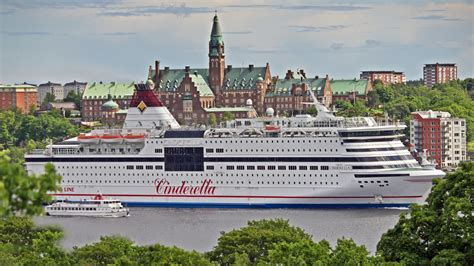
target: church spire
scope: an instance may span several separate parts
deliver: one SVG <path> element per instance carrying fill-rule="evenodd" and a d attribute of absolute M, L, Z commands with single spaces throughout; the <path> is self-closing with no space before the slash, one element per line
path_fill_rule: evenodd
<path fill-rule="evenodd" d="M 212 29 L 211 34 L 211 40 L 213 37 L 218 38 L 222 38 L 222 34 L 219 22 L 219 19 L 217 13 L 217 9 L 215 12 L 215 16 L 214 16 Z"/>

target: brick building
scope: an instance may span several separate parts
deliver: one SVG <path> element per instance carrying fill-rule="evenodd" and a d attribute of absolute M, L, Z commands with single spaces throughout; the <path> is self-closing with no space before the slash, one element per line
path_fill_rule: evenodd
<path fill-rule="evenodd" d="M 55 83 L 48 81 L 47 83 L 41 84 L 38 87 L 38 105 L 42 105 L 47 94 L 48 93 L 49 93 L 55 96 L 55 100 L 63 100 L 65 96 L 64 93 L 64 87 L 59 83 Z"/>
<path fill-rule="evenodd" d="M 423 70 L 423 77 L 424 85 L 430 88 L 432 88 L 434 84 L 444 83 L 451 80 L 456 80 L 458 77 L 458 72 L 456 64 L 450 63 L 437 63 L 435 64 L 425 64 Z"/>
<path fill-rule="evenodd" d="M 413 148 L 418 152 L 422 152 L 426 149 L 430 157 L 434 159 L 439 167 L 445 169 L 455 167 L 462 161 L 466 161 L 466 124 L 465 119 L 451 117 L 449 112 L 431 111 L 415 112 L 411 113 L 412 119 L 410 126 L 410 142 Z"/>
<path fill-rule="evenodd" d="M 225 66 L 225 57 L 223 37 L 218 18 L 215 14 L 213 22 L 208 49 L 209 68 L 192 68 L 188 66 L 181 69 L 171 69 L 167 66 L 160 70 L 159 61 L 155 61 L 155 68 L 150 67 L 148 76 L 154 83 L 154 88 L 160 99 L 180 123 L 206 122 L 208 113 L 216 113 L 218 118 L 224 112 L 233 112 L 235 117 L 243 117 L 247 115 L 246 102 L 250 99 L 254 104 L 254 108 L 260 112 L 264 112 L 264 98 L 271 83 L 270 67 L 268 63 L 263 67 L 256 67 L 251 64 L 247 67 L 234 67 L 230 65 Z M 224 107 L 228 109 L 218 109 Z"/>
<path fill-rule="evenodd" d="M 332 93 L 332 101 L 341 100 L 349 101 L 353 102 L 357 99 L 367 101 L 368 97 L 368 93 L 372 90 L 372 83 L 366 79 L 362 79 L 358 80 L 354 79 L 352 80 L 331 80 L 330 82 Z"/>
<path fill-rule="evenodd" d="M 16 108 L 20 110 L 25 113 L 28 113 L 32 108 L 36 109 L 38 105 L 38 91 L 36 87 L 28 84 L 22 84 L 18 85 L 0 85 L 0 110 L 6 110 Z"/>
<path fill-rule="evenodd" d="M 362 71 L 360 75 L 360 79 L 366 79 L 370 81 L 371 83 L 375 80 L 380 80 L 385 84 L 406 83 L 406 78 L 404 72 L 399 72 L 395 71 L 391 70 L 393 71 Z"/>
<path fill-rule="evenodd" d="M 68 97 L 67 96 L 71 91 L 73 91 L 78 95 L 82 95 L 87 85 L 87 82 L 79 82 L 75 80 L 73 82 L 69 82 L 64 84 L 64 97 Z"/>
<path fill-rule="evenodd" d="M 92 82 L 87 85 L 84 91 L 81 102 L 82 110 L 81 109 L 82 121 L 100 121 L 103 117 L 102 106 L 105 102 L 109 101 L 108 96 L 110 94 L 113 101 L 118 104 L 120 109 L 128 109 L 134 92 L 134 82 L 128 83 L 120 83 L 112 82 L 108 83 L 98 82 Z M 117 113 L 121 114 L 124 112 L 119 112 Z"/>

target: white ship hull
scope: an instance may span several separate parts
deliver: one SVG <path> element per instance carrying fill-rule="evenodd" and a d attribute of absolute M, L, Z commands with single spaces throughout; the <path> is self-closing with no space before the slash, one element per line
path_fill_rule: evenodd
<path fill-rule="evenodd" d="M 78 156 L 58 155 L 50 157 L 42 155 L 29 155 L 27 167 L 31 173 L 41 173 L 45 163 L 50 160 L 63 177 L 61 184 L 62 191 L 53 194 L 56 199 L 78 200 L 98 193 L 119 199 L 130 206 L 193 207 L 220 207 L 297 208 L 374 207 L 405 207 L 415 203 L 423 203 L 432 186 L 432 179 L 444 176 L 441 170 L 420 168 L 399 141 L 372 144 L 371 147 L 389 146 L 399 150 L 386 152 L 346 153 L 348 148 L 369 147 L 363 144 L 340 144 L 339 140 L 321 138 L 314 150 L 307 144 L 310 138 L 289 138 L 293 143 L 281 143 L 278 147 L 286 154 L 273 154 L 267 145 L 263 145 L 264 149 L 255 149 L 255 145 L 244 155 L 226 154 L 217 159 L 216 154 L 205 154 L 203 171 L 166 171 L 163 154 L 152 154 L 156 148 L 179 145 L 186 147 L 192 146 L 216 149 L 221 146 L 220 140 L 190 139 L 147 140 L 147 144 L 140 154 L 133 156 L 120 155 L 108 156 Z M 236 139 L 228 142 L 225 151 L 240 151 L 240 140 Z M 372 162 L 329 162 L 338 158 L 346 158 L 342 161 L 352 161 L 348 158 L 373 158 Z M 390 155 L 404 158 L 396 161 L 378 161 L 378 158 L 389 158 Z M 373 169 L 352 169 L 355 168 L 371 168 L 388 165 L 395 168 Z M 268 162 L 274 156 L 276 161 Z M 255 170 L 246 170 L 251 166 Z M 283 166 L 286 170 L 277 170 Z M 240 162 L 228 162 L 234 160 Z"/>

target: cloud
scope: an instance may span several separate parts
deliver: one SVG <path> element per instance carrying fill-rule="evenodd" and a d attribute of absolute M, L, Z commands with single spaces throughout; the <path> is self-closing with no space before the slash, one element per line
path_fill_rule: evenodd
<path fill-rule="evenodd" d="M 414 17 L 411 19 L 424 20 L 432 20 L 449 21 L 460 21 L 461 19 L 452 18 L 448 18 L 440 15 L 429 15 L 425 16 L 420 16 Z"/>
<path fill-rule="evenodd" d="M 343 48 L 344 48 L 344 44 L 342 43 L 332 43 L 330 46 L 331 49 L 335 50 L 339 50 Z"/>
<path fill-rule="evenodd" d="M 49 32 L 47 32 L 31 31 L 27 32 L 17 31 L 0 31 L 0 34 L 10 36 L 49 36 L 53 34 Z"/>
<path fill-rule="evenodd" d="M 297 33 L 298 32 L 315 32 L 330 31 L 334 31 L 342 29 L 349 27 L 345 25 L 332 25 L 316 27 L 314 26 L 305 26 L 293 25 L 288 27 L 295 29 Z"/>
<path fill-rule="evenodd" d="M 368 47 L 373 47 L 380 46 L 382 43 L 383 42 L 371 39 L 367 39 L 365 42 L 365 46 Z"/>
<path fill-rule="evenodd" d="M 32 0 L 28 1 L 10 0 L 2 0 L 0 7 L 5 8 L 5 7 L 13 9 L 26 9 L 49 8 L 58 8 L 62 9 L 81 8 L 97 8 L 106 7 L 112 5 L 120 4 L 123 0 L 59 0 Z"/>
<path fill-rule="evenodd" d="M 228 32 L 223 32 L 224 35 L 244 35 L 254 33 L 251 31 L 226 31 Z"/>
<path fill-rule="evenodd" d="M 106 32 L 102 33 L 98 33 L 98 35 L 111 36 L 126 36 L 137 35 L 137 33 L 133 32 Z"/>
<path fill-rule="evenodd" d="M 323 11 L 349 11 L 364 10 L 371 9 L 371 7 L 366 6 L 344 5 L 270 5 L 263 4 L 259 5 L 224 5 L 223 8 L 268 8 L 288 10 L 302 10 Z"/>
<path fill-rule="evenodd" d="M 183 3 L 179 5 L 172 5 L 150 6 L 144 6 L 129 8 L 108 9 L 108 11 L 104 11 L 98 14 L 104 16 L 120 17 L 141 16 L 147 16 L 159 14 L 173 14 L 179 16 L 187 16 L 191 14 L 200 13 L 210 13 L 215 11 L 211 8 L 203 7 L 189 7 L 184 3 Z"/>

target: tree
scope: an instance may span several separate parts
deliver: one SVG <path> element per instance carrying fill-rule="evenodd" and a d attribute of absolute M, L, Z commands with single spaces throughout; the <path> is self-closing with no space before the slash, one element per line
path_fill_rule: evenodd
<path fill-rule="evenodd" d="M 43 103 L 41 104 L 45 105 L 47 104 L 55 101 L 55 95 L 49 92 L 47 93 L 46 94 L 44 100 L 43 98 Z"/>
<path fill-rule="evenodd" d="M 218 244 L 211 251 L 207 253 L 208 258 L 222 265 L 227 265 L 234 264 L 237 258 L 241 258 L 241 255 L 246 255 L 250 264 L 256 264 L 260 261 L 264 260 L 268 255 L 269 250 L 272 249 L 274 244 L 285 242 L 290 243 L 298 242 L 304 240 L 311 241 L 311 236 L 306 233 L 303 229 L 291 226 L 287 220 L 279 219 L 271 220 L 249 221 L 246 227 L 228 232 L 222 232 L 218 240 Z"/>
<path fill-rule="evenodd" d="M 230 121 L 235 119 L 235 118 L 234 114 L 228 111 L 227 111 L 223 113 L 223 121 Z"/>
<path fill-rule="evenodd" d="M 43 212 L 42 204 L 51 201 L 51 197 L 47 193 L 51 191 L 57 191 L 59 188 L 60 176 L 56 174 L 53 164 L 47 164 L 45 167 L 45 173 L 39 176 L 33 175 L 28 175 L 24 169 L 20 164 L 12 163 L 10 158 L 5 151 L 0 153 L 0 217 L 15 215 L 37 215 Z"/>
<path fill-rule="evenodd" d="M 65 102 L 74 102 L 76 106 L 80 111 L 81 108 L 81 104 L 82 96 L 74 91 L 70 91 L 64 99 Z"/>
<path fill-rule="evenodd" d="M 313 105 L 312 105 L 307 108 L 306 109 L 306 113 L 312 115 L 312 116 L 316 116 L 318 112 L 317 111 L 316 107 Z"/>
<path fill-rule="evenodd" d="M 402 214 L 399 221 L 394 228 L 385 233 L 377 246 L 377 251 L 385 260 L 400 262 L 404 264 L 416 264 L 421 265 L 431 263 L 467 265 L 474 265 L 474 207 L 472 203 L 472 196 L 474 192 L 474 163 L 463 163 L 456 173 L 447 174 L 445 178 L 440 180 L 435 180 L 435 184 L 427 200 L 427 204 L 422 206 L 415 205 L 411 207 L 408 214 Z"/>
<path fill-rule="evenodd" d="M 217 124 L 217 118 L 215 114 L 213 113 L 212 113 L 208 115 L 208 124 L 213 127 L 215 127 Z"/>

